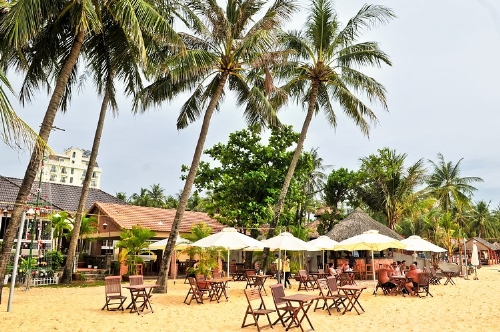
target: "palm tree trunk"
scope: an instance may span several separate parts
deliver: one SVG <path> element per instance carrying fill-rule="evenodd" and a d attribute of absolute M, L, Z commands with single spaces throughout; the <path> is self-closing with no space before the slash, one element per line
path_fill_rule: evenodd
<path fill-rule="evenodd" d="M 228 72 L 223 72 L 218 86 L 209 104 L 205 113 L 198 141 L 196 146 L 191 165 L 180 199 L 179 203 L 169 236 L 167 245 L 164 251 L 158 276 L 157 283 L 160 287 L 156 288 L 154 292 L 163 293 L 167 292 L 167 281 L 170 265 L 170 261 L 173 251 L 175 248 L 175 241 L 178 235 L 180 225 L 191 191 L 195 178 L 201 158 L 210 123 L 211 118 L 217 104 L 221 96 L 228 77 Z"/>
<path fill-rule="evenodd" d="M 72 280 L 73 264 L 79 237 L 80 237 L 80 231 L 84 209 L 86 204 L 90 186 L 94 168 L 98 153 L 106 115 L 108 105 L 110 100 L 109 94 L 109 90 L 107 87 L 101 106 L 100 113 L 94 138 L 92 149 L 87 168 L 86 176 L 82 185 L 82 190 L 77 210 L 69 247 L 66 262 L 61 280 L 61 283 L 66 284 L 70 284 Z M 113 82 L 113 73 L 111 70 L 108 76 L 108 82 Z"/>
<path fill-rule="evenodd" d="M 43 156 L 38 142 L 33 151 L 21 185 L 16 200 L 12 214 L 11 220 L 5 232 L 0 262 L 0 280 L 4 280 L 6 270 L 9 260 L 16 232 L 21 220 L 21 217 L 24 210 Z M 66 58 L 60 72 L 40 129 L 39 136 L 45 142 L 47 142 L 54 123 L 55 117 L 61 103 L 62 97 L 65 90 L 72 71 L 77 62 L 86 33 L 82 30 L 77 33 L 70 52 Z M 0 282 L 0 294 L 4 283 Z"/>
<path fill-rule="evenodd" d="M 275 209 L 274 217 L 270 226 L 267 238 L 269 239 L 275 235 L 275 228 L 277 227 L 282 208 L 284 204 L 285 198 L 297 164 L 303 149 L 303 144 L 306 138 L 307 132 L 313 116 L 319 88 L 319 83 L 313 82 L 312 84 L 308 110 L 306 117 L 304 121 L 298 142 L 282 187 Z M 262 266 L 266 266 L 269 253 L 269 248 L 264 248 L 262 259 Z"/>

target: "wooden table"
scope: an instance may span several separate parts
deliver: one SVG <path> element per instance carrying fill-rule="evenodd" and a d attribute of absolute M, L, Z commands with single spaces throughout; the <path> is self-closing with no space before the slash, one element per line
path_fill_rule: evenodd
<path fill-rule="evenodd" d="M 341 273 L 348 275 L 347 276 L 347 278 L 345 280 L 345 285 L 356 285 L 355 278 L 355 271 L 345 271 Z M 344 286 L 343 284 L 342 286 Z"/>
<path fill-rule="evenodd" d="M 264 275 L 254 274 L 256 275 L 251 275 L 247 276 L 247 278 L 251 278 L 250 285 L 258 288 L 261 293 L 263 289 L 266 295 L 267 295 L 266 289 L 264 287 L 266 279 L 273 276 L 271 275 Z"/>
<path fill-rule="evenodd" d="M 410 281 L 413 280 L 409 277 L 403 276 L 392 276 L 390 279 L 390 281 L 392 281 L 396 284 L 397 288 L 397 293 L 402 295 L 405 296 L 404 292 L 405 286 L 409 279 Z"/>
<path fill-rule="evenodd" d="M 447 278 L 444 284 L 445 285 L 447 285 L 449 282 L 451 285 L 455 285 L 455 283 L 452 278 L 453 277 L 456 275 L 456 272 L 452 271 L 442 271 L 443 275 Z"/>
<path fill-rule="evenodd" d="M 125 286 L 123 287 L 129 289 L 131 297 L 130 309 L 130 313 L 137 312 L 138 315 L 150 312 L 154 312 L 150 302 L 151 295 L 152 289 L 161 286 L 154 284 L 139 284 L 141 285 Z"/>
<path fill-rule="evenodd" d="M 232 280 L 232 278 L 226 277 L 222 278 L 218 278 L 205 280 L 210 284 L 211 291 L 209 295 L 210 301 L 214 301 L 215 300 L 219 303 L 222 296 L 223 294 L 225 297 L 227 302 L 228 298 L 227 292 L 226 290 L 227 286 L 227 282 Z"/>
<path fill-rule="evenodd" d="M 363 308 L 359 302 L 359 298 L 363 290 L 366 289 L 366 286 L 350 285 L 344 285 L 346 286 L 341 286 L 337 288 L 341 290 L 342 290 L 346 296 L 348 301 L 348 304 L 346 305 L 342 314 L 343 315 L 347 312 L 345 311 L 350 311 L 354 308 L 358 314 L 359 315 L 361 314 L 356 305 L 364 312 Z"/>
<path fill-rule="evenodd" d="M 301 331 L 304 332 L 304 329 L 302 325 L 304 318 L 307 320 L 312 330 L 314 330 L 314 328 L 307 314 L 307 313 L 315 299 L 319 299 L 317 295 L 301 294 L 295 294 L 283 297 L 282 298 L 283 300 L 293 302 L 297 302 L 299 305 L 293 313 L 292 319 L 286 328 L 286 332 L 291 328 L 293 323 L 295 323 L 297 327 L 300 327 Z M 299 317 L 300 314 L 302 314 L 300 318 Z"/>

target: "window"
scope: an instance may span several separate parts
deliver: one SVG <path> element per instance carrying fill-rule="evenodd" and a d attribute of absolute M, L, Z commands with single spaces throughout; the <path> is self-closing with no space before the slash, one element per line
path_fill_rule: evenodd
<path fill-rule="evenodd" d="M 66 183 L 66 177 L 61 177 L 60 183 L 61 182 L 62 183 Z"/>
<path fill-rule="evenodd" d="M 73 177 L 70 177 L 69 182 L 69 183 L 73 183 Z"/>
<path fill-rule="evenodd" d="M 74 150 L 72 153 L 72 157 L 75 158 L 76 157 L 76 153 Z"/>
<path fill-rule="evenodd" d="M 97 174 L 98 173 L 94 172 L 93 171 L 92 178 L 97 178 Z"/>
<path fill-rule="evenodd" d="M 74 168 L 71 168 L 71 172 L 70 170 L 71 174 L 74 174 Z"/>
<path fill-rule="evenodd" d="M 56 175 L 51 175 L 50 177 L 50 181 L 56 181 Z"/>
<path fill-rule="evenodd" d="M 67 173 L 66 168 L 67 167 L 62 167 L 61 172 L 62 174 L 66 174 Z"/>
<path fill-rule="evenodd" d="M 94 187 L 96 186 L 96 182 L 95 181 L 91 181 L 91 186 Z"/>
<path fill-rule="evenodd" d="M 51 167 L 51 172 L 56 172 L 56 168 L 53 164 Z"/>

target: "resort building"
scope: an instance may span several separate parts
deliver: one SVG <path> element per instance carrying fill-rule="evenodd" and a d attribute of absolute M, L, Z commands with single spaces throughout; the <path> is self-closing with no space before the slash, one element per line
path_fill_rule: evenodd
<path fill-rule="evenodd" d="M 59 183 L 67 185 L 77 186 L 81 187 L 86 175 L 87 168 L 91 151 L 72 147 L 65 150 L 63 154 L 55 154 L 48 157 L 45 161 L 42 177 L 42 182 L 47 183 Z M 101 170 L 96 161 L 93 172 L 91 182 L 91 188 L 100 188 Z"/>

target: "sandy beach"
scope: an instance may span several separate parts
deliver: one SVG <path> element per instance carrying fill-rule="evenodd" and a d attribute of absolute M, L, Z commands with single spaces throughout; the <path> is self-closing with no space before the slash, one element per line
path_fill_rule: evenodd
<path fill-rule="evenodd" d="M 134 313 L 101 310 L 104 303 L 104 287 L 85 287 L 57 288 L 35 287 L 26 292 L 21 288 L 15 289 L 11 312 L 7 312 L 9 289 L 4 287 L 0 311 L 1 331 L 119 331 L 123 332 L 134 331 L 257 331 L 255 327 L 240 328 L 246 307 L 246 300 L 243 293 L 245 282 L 230 282 L 229 301 L 197 303 L 193 301 L 190 306 L 182 303 L 189 287 L 180 280 L 175 284 L 169 281 L 167 294 L 154 294 L 152 301 L 154 312 L 140 316 Z M 358 316 L 354 310 L 343 315 L 335 312 L 330 317 L 325 310 L 310 311 L 309 316 L 316 331 L 329 331 L 341 328 L 353 331 L 380 331 L 384 329 L 414 331 L 500 331 L 500 319 L 498 315 L 500 266 L 485 266 L 478 270 L 478 280 L 454 278 L 456 285 L 431 285 L 431 292 L 434 297 L 423 298 L 395 296 L 384 296 L 380 290 L 378 296 L 372 296 L 373 283 L 365 281 L 358 282 L 368 287 L 359 299 L 366 312 Z M 269 289 L 264 299 L 268 308 L 274 308 Z M 292 289 L 285 290 L 287 295 L 297 293 L 298 282 L 292 281 Z M 281 325 L 276 325 L 271 331 L 286 331 Z M 267 279 L 266 286 L 276 282 L 272 279 Z M 125 295 L 129 296 L 128 290 L 123 289 Z M 277 318 L 276 314 L 272 314 L 272 319 Z"/>

